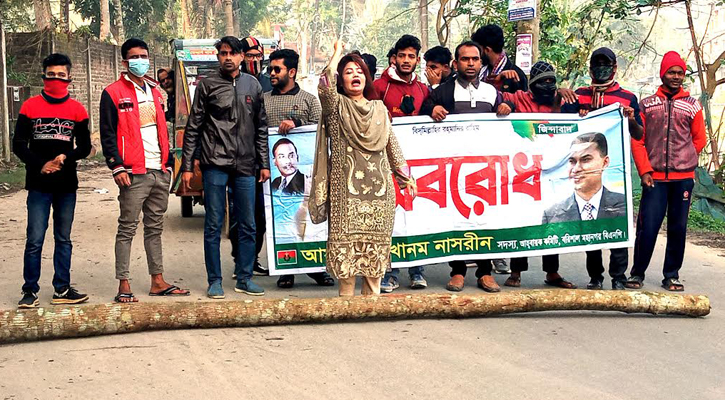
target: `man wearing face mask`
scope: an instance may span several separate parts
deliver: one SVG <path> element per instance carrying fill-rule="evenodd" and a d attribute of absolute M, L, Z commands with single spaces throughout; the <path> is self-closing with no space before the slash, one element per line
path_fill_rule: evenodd
<path fill-rule="evenodd" d="M 591 86 L 579 88 L 575 92 L 578 97 L 578 103 L 562 105 L 562 112 L 569 113 L 577 112 L 582 116 L 586 116 L 589 112 L 618 102 L 623 108 L 623 113 L 627 118 L 631 137 L 637 140 L 642 137 L 643 131 L 639 105 L 636 95 L 620 87 L 615 78 L 617 70 L 616 56 L 611 49 L 603 47 L 593 51 L 590 61 Z M 609 274 L 612 279 L 612 290 L 624 290 L 626 278 L 625 274 L 628 262 L 628 247 L 610 250 Z M 586 251 L 586 265 L 590 280 L 586 289 L 597 290 L 603 289 L 604 269 L 601 250 Z M 551 256 L 550 262 L 558 266 L 558 256 Z"/>
<path fill-rule="evenodd" d="M 131 291 L 129 280 L 130 276 L 131 246 L 139 220 L 139 215 L 143 210 L 144 244 L 151 281 L 150 296 L 187 296 L 189 291 L 167 283 L 163 277 L 162 243 L 163 219 L 167 209 L 173 158 L 170 153 L 167 129 L 158 83 L 146 75 L 149 68 L 149 55 L 147 43 L 139 39 L 130 38 L 121 47 L 122 62 L 127 69 L 118 80 L 104 89 L 100 103 L 100 130 L 103 153 L 119 190 L 120 213 L 115 246 L 115 266 L 119 287 L 115 302 L 128 303 L 138 301 Z"/>
<path fill-rule="evenodd" d="M 226 210 L 228 191 L 232 200 L 231 222 L 238 226 L 235 260 L 236 292 L 257 296 L 264 295 L 264 289 L 252 281 L 255 258 L 257 253 L 255 211 L 257 199 L 256 184 L 266 182 L 270 177 L 269 163 L 267 121 L 261 84 L 251 76 L 240 72 L 239 66 L 242 61 L 242 44 L 235 36 L 225 36 L 215 44 L 220 69 L 198 83 L 184 138 L 182 166 L 182 182 L 188 189 L 193 175 L 193 163 L 198 150 L 205 197 L 204 252 L 208 284 L 207 297 L 214 299 L 223 299 L 220 246 L 221 236 Z"/>
<path fill-rule="evenodd" d="M 259 82 L 264 93 L 271 91 L 273 87 L 269 76 L 263 73 L 264 49 L 263 44 L 252 36 L 241 39 L 242 47 L 243 61 L 241 64 L 241 71 L 255 77 Z"/>
<path fill-rule="evenodd" d="M 90 133 L 88 127 L 88 115 L 82 104 L 71 98 L 67 88 L 70 83 L 71 61 L 66 55 L 55 53 L 43 59 L 43 77 L 44 87 L 40 95 L 32 97 L 23 103 L 16 123 L 13 141 L 13 152 L 25 163 L 28 217 L 24 259 L 22 298 L 18 304 L 18 308 L 33 308 L 39 305 L 37 293 L 40 289 L 38 283 L 41 271 L 42 249 L 51 209 L 53 209 L 53 230 L 55 245 L 53 261 L 54 269 L 53 286 L 55 290 L 51 304 L 75 304 L 87 301 L 89 296 L 80 293 L 72 287 L 70 277 L 72 245 L 70 236 L 75 209 L 78 181 L 75 162 L 88 156 L 91 149 Z"/>
<path fill-rule="evenodd" d="M 576 103 L 576 96 L 573 91 L 565 88 L 557 89 L 557 81 L 555 69 L 552 65 L 543 61 L 539 61 L 532 66 L 529 83 L 529 91 L 518 91 L 514 93 L 503 92 L 504 100 L 514 103 L 516 112 L 529 113 L 545 113 L 560 112 L 562 101 L 569 103 Z M 543 256 L 543 269 L 546 273 L 545 283 L 550 286 L 572 289 L 577 288 L 574 284 L 564 279 L 559 273 L 558 256 Z M 521 272 L 528 270 L 528 259 L 524 257 L 511 259 L 511 275 L 503 285 L 511 287 L 521 287 Z"/>
<path fill-rule="evenodd" d="M 380 78 L 374 81 L 374 87 L 392 116 L 396 117 L 418 115 L 421 105 L 430 93 L 428 87 L 419 80 L 415 72 L 420 60 L 419 54 L 421 47 L 420 40 L 413 35 L 404 35 L 395 43 L 395 64 L 386 69 L 382 74 Z"/>

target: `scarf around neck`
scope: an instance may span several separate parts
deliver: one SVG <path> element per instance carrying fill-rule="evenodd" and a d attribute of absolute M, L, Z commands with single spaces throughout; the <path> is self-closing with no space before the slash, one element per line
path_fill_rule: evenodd
<path fill-rule="evenodd" d="M 499 74 L 503 71 L 506 64 L 507 64 L 508 60 L 505 50 L 503 50 L 495 67 L 491 70 L 490 66 L 486 65 L 482 68 L 480 78 L 482 80 L 489 77 L 490 75 L 495 76 Z"/>
<path fill-rule="evenodd" d="M 611 80 L 604 83 L 598 84 L 592 83 L 590 87 L 592 94 L 591 104 L 590 105 L 592 110 L 595 110 L 604 107 L 604 101 L 605 93 L 615 91 L 619 89 L 619 85 L 613 77 Z"/>

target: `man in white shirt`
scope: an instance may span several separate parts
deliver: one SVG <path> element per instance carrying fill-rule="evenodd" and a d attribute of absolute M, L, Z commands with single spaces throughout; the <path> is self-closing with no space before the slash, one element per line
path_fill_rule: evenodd
<path fill-rule="evenodd" d="M 621 217 L 626 215 L 626 202 L 624 194 L 613 192 L 604 187 L 602 181 L 603 172 L 610 164 L 606 137 L 601 133 L 583 133 L 572 142 L 569 160 L 569 177 L 575 186 L 573 195 L 545 210 L 542 219 L 542 224 L 582 220 L 580 221 Z M 614 289 L 623 289 L 627 264 L 626 252 L 622 258 L 622 252 L 612 251 L 610 258 L 610 264 L 609 271 Z M 603 271 L 601 264 L 601 251 L 587 252 L 587 269 L 591 280 L 586 288 L 593 289 L 602 289 Z M 599 259 L 595 256 L 595 252 L 599 254 Z"/>

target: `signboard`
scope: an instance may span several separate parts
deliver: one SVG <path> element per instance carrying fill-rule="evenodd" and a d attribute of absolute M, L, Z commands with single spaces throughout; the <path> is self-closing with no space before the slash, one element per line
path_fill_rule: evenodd
<path fill-rule="evenodd" d="M 204 48 L 196 48 L 177 50 L 176 53 L 176 58 L 181 61 L 188 62 L 217 62 L 218 60 L 216 55 L 217 53 L 216 48 L 212 47 L 206 47 Z"/>
<path fill-rule="evenodd" d="M 508 15 L 508 21 L 515 21 L 530 20 L 536 17 L 537 0 L 509 0 Z"/>
<path fill-rule="evenodd" d="M 393 129 L 417 183 L 419 195 L 414 199 L 407 197 L 401 189 L 396 192 L 397 205 L 391 251 L 392 267 L 397 268 L 438 263 L 449 261 L 533 256 L 632 246 L 635 237 L 632 219 L 632 202 L 629 133 L 619 108 L 615 106 L 595 111 L 583 119 L 575 114 L 514 114 L 504 119 L 492 114 L 449 115 L 444 122 L 434 123 L 427 117 L 394 118 Z M 284 137 L 270 131 L 269 142 L 270 152 L 280 141 L 278 160 L 271 154 L 271 179 L 265 188 L 268 260 L 271 275 L 323 271 L 325 266 L 327 224 L 312 224 L 307 209 L 311 174 L 315 151 L 315 126 L 299 127 Z M 580 199 L 590 199 L 598 211 L 596 217 L 580 212 Z M 582 151 L 594 152 L 589 157 L 597 161 L 584 166 L 576 161 Z M 600 143 L 605 143 L 607 149 L 600 151 Z"/>
<path fill-rule="evenodd" d="M 521 68 L 526 75 L 529 75 L 531 71 L 533 59 L 533 34 L 521 34 L 517 35 L 516 46 L 516 54 L 515 58 L 516 64 L 519 68 Z"/>

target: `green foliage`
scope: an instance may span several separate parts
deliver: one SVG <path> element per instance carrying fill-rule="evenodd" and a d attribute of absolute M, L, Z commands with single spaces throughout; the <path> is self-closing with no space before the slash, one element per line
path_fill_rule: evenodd
<path fill-rule="evenodd" d="M 415 32 L 414 16 L 418 15 L 416 10 L 405 12 L 418 3 L 414 0 L 403 0 L 401 1 L 393 1 L 386 7 L 382 17 L 374 21 L 366 27 L 363 33 L 363 39 L 358 42 L 351 40 L 352 47 L 358 49 L 362 52 L 373 54 L 378 60 L 378 67 L 382 67 L 387 66 L 387 60 L 386 56 L 389 50 L 402 35 Z"/>
<path fill-rule="evenodd" d="M 697 210 L 692 209 L 690 212 L 688 222 L 688 229 L 701 232 L 707 232 L 725 234 L 725 221 L 716 219 Z"/>
<path fill-rule="evenodd" d="M 165 42 L 173 35 L 168 23 L 164 18 L 164 12 L 166 8 L 171 0 L 122 0 L 123 16 L 124 27 L 127 37 L 136 37 L 141 38 L 147 41 L 158 41 Z M 97 0 L 72 0 L 75 10 L 83 17 L 92 21 L 88 26 L 94 36 L 98 36 L 100 32 L 100 2 Z M 110 16 L 111 25 L 114 20 L 116 12 L 113 2 L 109 0 Z"/>
<path fill-rule="evenodd" d="M 6 55 L 7 78 L 9 82 L 16 82 L 23 86 L 30 86 L 31 83 L 29 74 L 27 72 L 15 71 L 14 67 L 15 61 L 15 57 L 11 54 Z"/>
<path fill-rule="evenodd" d="M 270 0 L 237 0 L 237 3 L 240 28 L 240 37 L 248 36 L 252 31 L 257 23 L 265 17 Z"/>
<path fill-rule="evenodd" d="M 28 1 L 24 0 L 2 0 L 0 3 L 0 17 L 7 32 L 15 32 L 30 31 L 34 30 L 35 26 L 31 17 L 32 14 L 28 12 Z"/>

